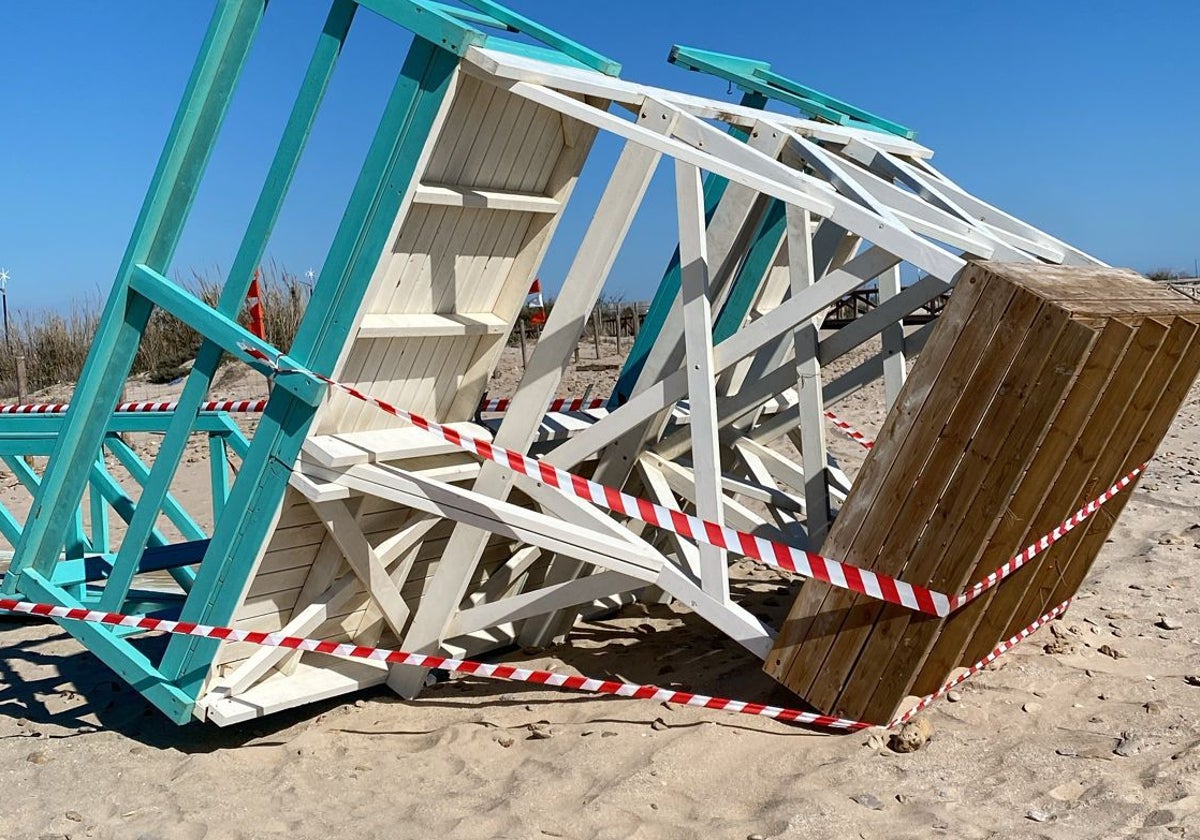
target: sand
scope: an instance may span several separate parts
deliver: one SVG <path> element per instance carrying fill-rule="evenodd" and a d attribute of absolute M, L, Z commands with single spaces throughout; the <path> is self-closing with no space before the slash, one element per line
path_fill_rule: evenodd
<path fill-rule="evenodd" d="M 1200 684 L 1200 607 L 1196 578 L 1200 567 L 1200 390 L 1195 390 L 1069 613 L 925 713 L 935 735 L 920 751 L 892 753 L 878 733 L 828 734 L 757 718 L 465 678 L 439 683 L 414 702 L 402 702 L 382 689 L 228 728 L 172 725 L 54 624 L 0 618 L 0 838 L 256 838 L 260 837 L 501 838 L 1043 838 L 1200 836 Z M 793 703 L 740 648 L 681 607 L 634 605 L 613 618 L 577 627 L 571 645 L 507 656 L 508 661 L 777 703 Z M 732 574 L 750 609 L 778 619 L 791 599 L 788 581 L 740 562 Z M 617 370 L 612 354 L 596 361 L 585 343 L 579 371 L 572 371 L 561 392 L 578 395 L 590 380 L 605 394 Z M 883 422 L 876 393 L 867 390 L 838 409 L 868 434 Z M 491 395 L 510 394 L 520 356 L 513 349 Z M 232 378 L 216 396 L 252 396 L 256 382 Z M 850 473 L 861 456 L 849 440 L 835 444 Z M 198 449 L 180 482 L 204 477 L 203 451 Z M 131 388 L 131 399 L 166 392 L 143 384 Z M 4 475 L 2 498 L 11 503 L 21 494 Z"/>

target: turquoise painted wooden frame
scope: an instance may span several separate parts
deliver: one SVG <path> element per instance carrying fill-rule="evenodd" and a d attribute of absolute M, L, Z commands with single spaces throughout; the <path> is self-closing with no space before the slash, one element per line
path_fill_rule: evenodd
<path fill-rule="evenodd" d="M 774 72 L 766 62 L 679 45 L 674 45 L 667 61 L 685 69 L 707 73 L 726 80 L 742 89 L 794 107 L 806 116 L 823 120 L 839 125 L 862 128 L 892 134 L 911 140 L 916 136 L 913 130 Z"/>
<path fill-rule="evenodd" d="M 49 451 L 49 465 L 36 487 L 34 508 L 22 529 L 0 509 L 0 527 L 17 537 L 16 554 L 0 590 L 38 601 L 119 611 L 146 601 L 131 585 L 157 549 L 171 548 L 155 526 L 161 513 L 177 519 L 183 511 L 167 493 L 190 437 L 207 422 L 200 409 L 225 352 L 247 359 L 241 345 L 250 345 L 297 368 L 332 373 L 428 137 L 448 95 L 459 57 L 474 45 L 519 52 L 616 75 L 616 63 L 490 0 L 464 0 L 464 8 L 427 0 L 333 0 L 218 302 L 211 308 L 168 280 L 170 264 L 264 13 L 267 0 L 218 0 L 68 411 L 50 435 L 12 426 L 11 447 Z M 255 267 L 260 263 L 358 8 L 362 6 L 414 32 L 414 40 L 390 95 L 289 353 L 284 356 L 236 323 Z M 256 559 L 269 537 L 294 464 L 325 389 L 311 376 L 289 376 L 277 382 L 251 442 L 238 434 L 213 435 L 212 453 L 233 449 L 243 461 L 232 483 L 226 462 L 213 466 L 215 528 L 209 540 L 192 521 L 175 522 L 202 557 L 193 575 L 194 560 L 160 566 L 175 574 L 188 595 L 173 611 L 181 620 L 217 624 L 230 622 Z M 113 414 L 152 311 L 158 307 L 199 330 L 204 339 L 173 414 L 168 415 L 158 456 L 148 467 L 112 436 L 116 430 L 152 423 L 150 419 Z M 173 636 L 156 662 L 131 643 L 123 630 L 65 621 L 62 626 L 176 722 L 187 722 L 220 642 Z M 80 504 L 91 486 L 93 511 L 107 504 L 129 523 L 119 549 L 62 561 L 64 545 L 79 555 L 109 542 L 107 523 L 89 537 L 81 533 Z M 103 466 L 105 450 L 116 455 L 144 486 L 135 504 Z M 477 25 L 524 34 L 536 44 L 487 35 Z M 92 586 L 97 568 L 106 585 Z"/>
<path fill-rule="evenodd" d="M 128 518 L 137 506 L 108 470 L 102 453 L 97 459 L 89 478 L 90 532 L 85 532 L 82 507 L 78 510 L 63 553 L 64 558 L 86 558 L 95 569 L 98 562 L 110 568 L 116 553 L 110 541 L 110 514 Z M 60 414 L 0 415 L 0 458 L 25 488 L 36 497 L 42 478 L 27 464 L 26 457 L 49 457 L 64 425 L 65 416 Z M 232 417 L 226 412 L 203 412 L 196 418 L 193 433 L 206 436 L 210 449 L 211 497 L 214 505 L 223 505 L 228 492 L 229 453 L 243 455 L 250 443 Z M 104 452 L 112 455 L 137 484 L 144 485 L 151 469 L 123 439 L 126 433 L 163 434 L 171 417 L 166 413 L 122 413 L 114 416 L 104 442 Z M 194 518 L 170 492 L 163 499 L 162 512 L 187 540 L 207 540 L 208 536 Z M 0 533 L 11 545 L 17 545 L 24 525 L 9 508 L 0 503 Z M 189 590 L 194 580 L 194 570 L 179 567 L 171 572 L 184 591 Z M 156 528 L 150 532 L 149 545 L 168 546 L 167 538 Z M 67 562 L 60 561 L 53 569 L 53 581 L 61 584 Z M 138 572 L 147 570 L 143 559 Z"/>

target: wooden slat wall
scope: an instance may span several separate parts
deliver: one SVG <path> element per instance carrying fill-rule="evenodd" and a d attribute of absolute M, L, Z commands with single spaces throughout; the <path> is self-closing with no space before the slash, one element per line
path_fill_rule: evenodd
<path fill-rule="evenodd" d="M 827 555 L 950 594 L 980 579 L 1152 455 L 1200 369 L 1200 306 L 1124 270 L 981 263 L 967 267 L 936 331 L 891 413 L 824 545 Z M 1034 563 L 961 612 L 943 621 L 812 581 L 803 586 L 764 669 L 820 710 L 860 719 L 887 722 L 909 694 L 933 691 L 958 665 L 968 665 L 1077 590 L 1128 495 L 1128 491 Z"/>
<path fill-rule="evenodd" d="M 460 72 L 451 105 L 418 180 L 421 184 L 470 190 L 498 190 L 550 199 L 530 202 L 531 210 L 460 207 L 406 201 L 394 227 L 390 245 L 381 257 L 358 319 L 370 314 L 491 316 L 487 322 L 506 324 L 508 329 L 487 334 L 446 335 L 407 329 L 402 337 L 355 337 L 333 376 L 366 392 L 444 423 L 471 420 L 595 137 L 596 130 Z M 302 495 L 289 489 L 276 529 L 234 620 L 236 628 L 275 631 L 287 624 L 320 553 L 330 551 L 330 537 Z M 396 427 L 396 420 L 339 392 L 332 392 L 311 434 L 332 434 Z M 424 539 L 400 595 L 414 612 L 445 546 L 451 523 L 436 526 Z M 411 510 L 369 497 L 361 523 L 367 539 L 376 545 L 399 529 Z M 363 592 L 310 636 L 343 641 L 371 632 L 363 625 L 369 600 Z M 498 539 L 489 546 L 481 564 L 481 578 L 510 558 L 512 547 Z M 217 656 L 223 673 L 253 653 L 251 645 L 225 644 Z M 417 470 L 438 459 L 422 458 L 404 464 Z M 455 454 L 441 457 L 448 464 L 458 462 Z M 381 638 L 395 645 L 392 633 Z"/>

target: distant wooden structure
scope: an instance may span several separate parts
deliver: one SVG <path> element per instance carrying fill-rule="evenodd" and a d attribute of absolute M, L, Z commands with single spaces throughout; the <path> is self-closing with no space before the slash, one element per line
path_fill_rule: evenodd
<path fill-rule="evenodd" d="M 1200 370 L 1200 304 L 1129 271 L 985 263 L 967 267 L 935 332 L 906 383 L 831 530 L 825 550 L 849 563 L 953 594 L 983 578 L 1152 456 Z M 997 645 L 1076 592 L 1130 494 L 1126 492 L 1000 587 L 943 620 L 812 582 L 802 589 L 766 663 L 766 670 L 818 709 L 864 720 L 890 720 L 906 696 L 933 692 L 957 666 L 969 667 Z"/>
<path fill-rule="evenodd" d="M 675 598 L 761 659 L 776 646 L 776 629 L 741 605 L 729 586 L 729 551 L 622 519 L 498 464 L 480 461 L 323 383 L 326 376 L 480 438 L 703 518 L 791 546 L 819 548 L 851 487 L 825 444 L 824 410 L 881 377 L 889 405 L 904 391 L 907 363 L 934 335 L 934 323 L 906 332 L 904 322 L 951 291 L 970 259 L 992 259 L 1032 266 L 1101 265 L 1091 256 L 985 203 L 937 171 L 910 129 L 788 79 L 758 61 L 677 46 L 671 61 L 742 88 L 740 105 L 622 80 L 616 63 L 493 1 L 469 0 L 458 6 L 427 0 L 334 0 L 217 306 L 209 307 L 170 281 L 171 259 L 264 11 L 264 0 L 221 0 L 215 12 L 69 412 L 59 424 L 32 516 L 12 529 L 19 544 L 2 591 L 56 604 L 138 609 L 138 583 L 151 571 L 171 570 L 179 591 L 155 596 L 157 614 L 198 622 L 356 643 L 475 655 L 516 643 L 543 644 L 565 636 L 581 612 L 652 594 Z M 285 198 L 356 12 L 361 6 L 415 33 L 294 343 L 284 355 L 237 324 L 236 316 Z M 383 682 L 412 697 L 427 676 L 417 669 L 196 638 L 149 639 L 129 629 L 67 623 L 66 628 L 173 719 L 231 723 Z M 137 500 L 125 507 L 126 535 L 108 550 L 64 550 L 96 463 L 118 422 L 112 413 L 151 312 L 157 307 L 198 329 L 205 339 Z M 678 243 L 610 402 L 599 410 L 546 412 L 663 157 L 675 176 Z M 236 478 L 223 487 L 215 529 L 163 546 L 153 545 L 154 527 L 173 501 L 168 492 L 223 352 L 253 363 L 248 346 L 298 372 L 279 377 L 253 439 L 240 450 Z M 565 211 L 599 132 L 619 138 L 622 150 L 596 203 L 552 311 L 530 352 L 524 377 L 502 416 L 480 417 L 480 400 Z M 828 336 L 817 328 L 832 306 L 870 283 L 879 290 L 874 306 Z M 827 366 L 878 336 L 881 349 L 834 379 Z M 770 445 L 783 438 L 797 447 L 799 463 Z M 918 281 L 902 286 L 901 263 L 914 267 Z M 763 109 L 772 99 L 800 115 Z"/>

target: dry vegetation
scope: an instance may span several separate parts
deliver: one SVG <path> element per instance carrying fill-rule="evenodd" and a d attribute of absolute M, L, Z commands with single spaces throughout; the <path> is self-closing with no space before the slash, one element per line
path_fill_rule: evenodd
<path fill-rule="evenodd" d="M 78 379 L 101 317 L 103 302 L 96 297 L 77 304 L 66 314 L 54 312 L 16 312 L 9 322 L 9 346 L 0 355 L 0 397 L 11 399 L 17 395 L 16 357 L 24 355 L 26 363 L 28 387 L 32 392 Z M 194 330 L 162 311 L 155 310 L 144 336 L 132 372 L 148 374 L 151 381 L 170 381 L 183 373 L 199 347 L 199 336 Z M 285 349 L 290 346 L 309 297 L 310 288 L 293 275 L 273 264 L 264 269 L 261 287 L 268 342 Z M 215 306 L 223 283 L 193 272 L 192 279 L 182 283 L 192 294 Z M 246 325 L 246 314 L 244 310 L 239 319 Z"/>

